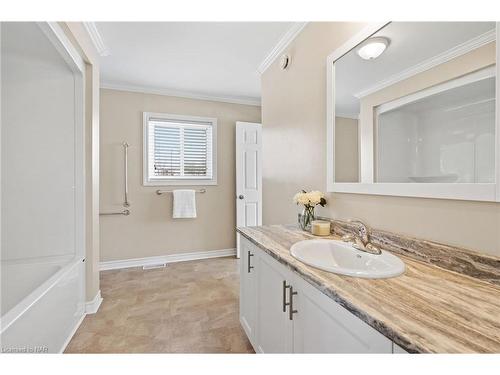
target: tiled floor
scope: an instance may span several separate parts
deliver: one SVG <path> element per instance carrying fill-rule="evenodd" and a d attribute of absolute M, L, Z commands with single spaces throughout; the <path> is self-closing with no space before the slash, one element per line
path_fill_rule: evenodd
<path fill-rule="evenodd" d="M 237 260 L 233 258 L 219 258 L 206 260 L 168 264 L 166 268 L 145 271 L 140 268 L 134 268 L 101 272 L 101 291 L 104 299 L 98 313 L 86 317 L 66 349 L 66 353 L 245 353 L 254 352 L 240 325 L 238 316 L 239 306 L 239 282 Z"/>

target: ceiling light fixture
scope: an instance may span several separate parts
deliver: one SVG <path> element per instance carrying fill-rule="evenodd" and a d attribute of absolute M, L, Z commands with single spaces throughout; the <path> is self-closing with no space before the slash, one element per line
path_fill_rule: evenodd
<path fill-rule="evenodd" d="M 374 59 L 378 57 L 385 51 L 389 44 L 389 39 L 382 37 L 375 37 L 369 39 L 362 44 L 357 51 L 357 53 L 362 59 L 366 60 L 370 60 Z"/>

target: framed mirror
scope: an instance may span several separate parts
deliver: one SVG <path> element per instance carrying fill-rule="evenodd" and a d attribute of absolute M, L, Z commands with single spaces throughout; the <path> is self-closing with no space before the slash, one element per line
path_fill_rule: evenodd
<path fill-rule="evenodd" d="M 496 63 L 499 54 L 496 42 L 498 31 L 496 22 L 393 22 L 370 24 L 327 58 L 327 191 L 387 195 L 487 201 L 500 201 L 500 129 L 498 117 L 498 67 Z"/>

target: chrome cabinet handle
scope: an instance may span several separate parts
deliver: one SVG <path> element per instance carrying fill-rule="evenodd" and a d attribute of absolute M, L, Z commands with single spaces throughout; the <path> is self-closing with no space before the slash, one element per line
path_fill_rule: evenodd
<path fill-rule="evenodd" d="M 248 257 L 247 259 L 248 269 L 248 273 L 251 273 L 251 269 L 255 268 L 251 264 L 251 257 L 255 256 L 253 255 L 255 254 L 250 253 L 250 251 L 247 252 Z"/>
<path fill-rule="evenodd" d="M 293 287 L 291 286 L 290 285 L 289 294 L 289 320 L 293 320 L 293 314 L 298 312 L 298 311 L 293 309 L 293 296 L 299 294 L 295 291 L 293 291 Z"/>
<path fill-rule="evenodd" d="M 287 289 L 291 287 L 291 285 L 287 285 L 286 280 L 283 280 L 283 312 L 286 312 L 286 306 L 290 305 L 290 303 L 286 302 L 286 289 Z"/>

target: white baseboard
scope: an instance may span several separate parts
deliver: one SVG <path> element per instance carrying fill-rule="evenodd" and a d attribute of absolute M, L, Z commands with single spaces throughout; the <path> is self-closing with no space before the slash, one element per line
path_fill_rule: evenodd
<path fill-rule="evenodd" d="M 150 257 L 121 260 L 100 262 L 99 267 L 100 271 L 136 267 L 149 266 L 157 264 L 179 262 L 204 259 L 223 257 L 236 256 L 236 248 L 230 248 L 232 249 L 227 249 L 186 253 Z"/>
<path fill-rule="evenodd" d="M 67 338 L 63 344 L 61 348 L 58 352 L 60 354 L 64 353 L 65 350 L 67 346 L 71 340 L 81 324 L 86 316 L 86 313 L 83 313 L 81 317 L 77 322 L 71 331 Z"/>
<path fill-rule="evenodd" d="M 88 314 L 93 314 L 97 312 L 103 300 L 101 296 L 101 292 L 100 289 L 92 301 L 86 302 L 85 307 L 85 313 Z"/>
<path fill-rule="evenodd" d="M 76 332 L 83 321 L 88 314 L 93 314 L 97 312 L 103 300 L 101 296 L 101 291 L 99 290 L 93 300 L 85 303 L 85 310 L 81 317 L 71 331 L 63 345 L 59 351 L 59 353 L 63 353 Z"/>

